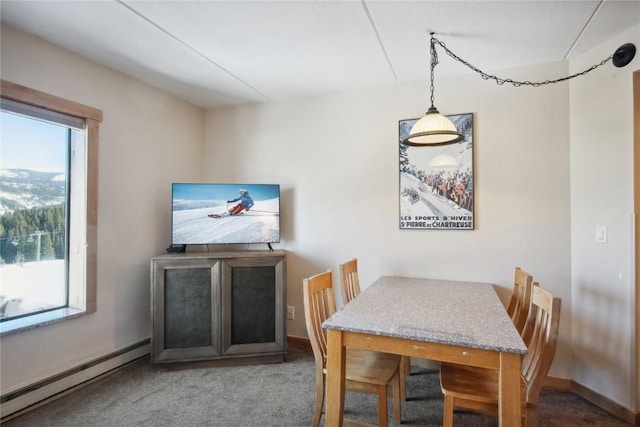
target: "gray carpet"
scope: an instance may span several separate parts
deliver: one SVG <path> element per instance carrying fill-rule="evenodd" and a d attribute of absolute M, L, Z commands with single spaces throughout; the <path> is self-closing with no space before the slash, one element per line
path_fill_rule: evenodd
<path fill-rule="evenodd" d="M 52 402 L 11 420 L 1 423 L 4 427 L 34 426 L 60 427 L 171 426 L 311 426 L 315 384 L 313 357 L 309 350 L 290 345 L 286 363 L 233 367 L 162 371 L 151 365 L 148 358 L 144 358 L 102 379 Z M 542 397 L 540 426 L 548 427 L 595 426 L 601 427 L 630 426 L 572 393 L 544 390 Z M 438 371 L 412 366 L 412 376 L 407 378 L 407 399 L 402 408 L 403 426 L 441 426 L 442 401 Z M 377 424 L 377 406 L 375 396 L 348 392 L 345 399 L 345 416 L 366 423 Z M 498 426 L 497 419 L 467 412 L 456 411 L 454 421 L 456 426 Z"/>

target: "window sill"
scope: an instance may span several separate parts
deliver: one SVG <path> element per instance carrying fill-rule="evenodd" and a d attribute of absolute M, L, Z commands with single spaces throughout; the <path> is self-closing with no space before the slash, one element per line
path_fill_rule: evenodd
<path fill-rule="evenodd" d="M 64 308 L 50 311 L 3 322 L 0 323 L 0 337 L 52 324 L 57 323 L 64 320 L 81 316 L 87 313 L 85 310 L 70 308 Z"/>

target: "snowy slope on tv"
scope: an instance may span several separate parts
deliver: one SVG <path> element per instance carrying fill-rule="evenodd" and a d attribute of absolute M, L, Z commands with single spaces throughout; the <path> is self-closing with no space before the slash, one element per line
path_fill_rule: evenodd
<path fill-rule="evenodd" d="M 280 238 L 279 205 L 279 198 L 264 200 L 255 200 L 254 205 L 250 210 L 234 216 L 225 216 L 218 218 L 209 218 L 208 214 L 224 214 L 232 204 L 227 204 L 226 200 L 174 200 L 172 232 L 172 244 L 221 244 L 244 243 L 264 243 L 279 242 Z"/>

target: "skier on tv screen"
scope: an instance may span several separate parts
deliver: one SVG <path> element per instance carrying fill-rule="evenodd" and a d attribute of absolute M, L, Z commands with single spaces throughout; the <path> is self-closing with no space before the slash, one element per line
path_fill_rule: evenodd
<path fill-rule="evenodd" d="M 240 202 L 229 210 L 229 215 L 236 215 L 244 211 L 248 211 L 254 204 L 253 200 L 246 189 L 239 189 L 240 196 L 227 202 L 229 203 Z"/>

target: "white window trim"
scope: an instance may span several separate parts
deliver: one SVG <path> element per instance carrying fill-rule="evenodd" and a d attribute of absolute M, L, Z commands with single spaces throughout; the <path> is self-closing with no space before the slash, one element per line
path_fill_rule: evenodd
<path fill-rule="evenodd" d="M 82 221 L 71 219 L 70 227 L 84 227 L 84 242 L 71 242 L 70 252 L 80 253 L 84 258 L 84 262 L 76 260 L 74 264 L 79 267 L 75 272 L 70 271 L 69 284 L 69 307 L 0 323 L 0 336 L 14 333 L 95 312 L 97 308 L 97 211 L 98 189 L 98 150 L 99 124 L 102 120 L 102 111 L 94 108 L 0 79 L 0 97 L 31 105 L 79 118 L 85 121 L 86 152 L 82 155 L 86 156 L 85 213 L 82 217 Z"/>

